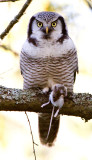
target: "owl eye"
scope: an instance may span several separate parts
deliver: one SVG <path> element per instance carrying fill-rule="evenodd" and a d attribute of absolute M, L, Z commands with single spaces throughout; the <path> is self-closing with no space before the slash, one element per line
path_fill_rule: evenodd
<path fill-rule="evenodd" d="M 37 22 L 37 26 L 41 28 L 43 25 L 43 23 L 41 22 Z"/>
<path fill-rule="evenodd" d="M 52 27 L 56 27 L 57 23 L 56 22 L 52 22 L 51 25 Z"/>

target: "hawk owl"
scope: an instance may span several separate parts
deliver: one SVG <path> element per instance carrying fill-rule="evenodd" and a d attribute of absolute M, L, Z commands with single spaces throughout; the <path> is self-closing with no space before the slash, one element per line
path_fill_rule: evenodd
<path fill-rule="evenodd" d="M 69 37 L 67 27 L 64 19 L 60 14 L 53 12 L 40 12 L 32 16 L 29 22 L 27 34 L 27 38 L 23 45 L 20 56 L 20 63 L 21 73 L 24 79 L 23 88 L 26 89 L 34 87 L 36 88 L 40 88 L 44 91 L 42 92 L 47 92 L 52 89 L 53 85 L 58 84 L 63 84 L 66 88 L 67 86 L 67 93 L 71 92 L 72 94 L 73 90 L 73 85 L 75 80 L 76 74 L 78 71 L 78 63 L 77 52 L 74 44 L 71 38 Z M 59 116 L 53 118 L 53 120 L 51 130 L 48 139 L 46 139 L 48 131 L 50 120 L 51 114 L 47 113 L 39 113 L 38 116 L 39 130 L 39 134 L 41 142 L 46 145 L 51 146 L 52 146 L 58 132 L 60 119 L 60 115 L 57 115 Z"/>

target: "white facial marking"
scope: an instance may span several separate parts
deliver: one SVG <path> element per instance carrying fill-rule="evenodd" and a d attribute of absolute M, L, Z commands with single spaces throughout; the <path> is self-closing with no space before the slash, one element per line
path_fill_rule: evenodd
<path fill-rule="evenodd" d="M 38 42 L 38 47 L 34 46 L 33 44 L 28 42 L 28 40 L 26 40 L 22 48 L 22 51 L 26 53 L 29 56 L 33 58 L 44 58 L 52 56 L 53 57 L 60 57 L 64 54 L 67 54 L 69 50 L 71 50 L 72 47 L 72 50 L 76 48 L 75 47 L 72 40 L 69 38 L 70 39 L 65 39 L 64 43 L 63 41 L 63 46 L 62 44 L 60 45 L 59 41 L 57 44 L 55 40 L 49 41 L 51 40 L 43 40 L 40 42 Z"/>

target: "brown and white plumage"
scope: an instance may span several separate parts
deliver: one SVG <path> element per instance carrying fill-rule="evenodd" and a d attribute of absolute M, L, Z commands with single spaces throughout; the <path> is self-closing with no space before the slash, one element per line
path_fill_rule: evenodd
<path fill-rule="evenodd" d="M 23 76 L 24 80 L 24 83 L 23 88 L 26 89 L 33 87 L 38 87 L 44 89 L 44 88 L 48 88 L 52 89 L 53 85 L 57 83 L 62 84 L 67 87 L 67 92 L 73 92 L 73 86 L 75 79 L 76 72 L 78 72 L 78 62 L 76 49 L 73 42 L 69 36 L 68 37 L 68 33 L 66 25 L 63 17 L 60 15 L 54 12 L 40 12 L 33 16 L 30 20 L 28 28 L 28 34 L 27 39 L 24 44 L 21 51 L 20 58 L 20 64 L 21 72 Z M 46 138 L 48 130 L 50 117 L 52 115 L 48 114 L 39 114 L 39 131 L 41 142 L 50 146 L 53 142 L 56 137 L 58 130 L 60 118 L 59 116 L 53 119 L 51 131 L 47 141 Z M 57 26 L 53 26 L 56 25 L 52 22 L 55 22 Z M 38 25 L 39 22 L 40 28 Z M 52 23 L 54 24 L 52 27 Z"/>

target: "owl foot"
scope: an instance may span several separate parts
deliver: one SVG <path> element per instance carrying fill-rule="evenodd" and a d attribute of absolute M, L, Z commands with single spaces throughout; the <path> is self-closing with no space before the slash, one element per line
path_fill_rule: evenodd
<path fill-rule="evenodd" d="M 47 94 L 49 91 L 49 87 L 44 87 L 46 88 L 43 88 L 42 92 L 45 94 Z M 41 105 L 42 108 L 49 104 L 50 102 L 49 100 L 48 102 Z"/>
<path fill-rule="evenodd" d="M 43 88 L 42 92 L 46 94 L 47 93 L 49 92 L 49 88 L 48 87 L 44 87 L 46 88 Z"/>

